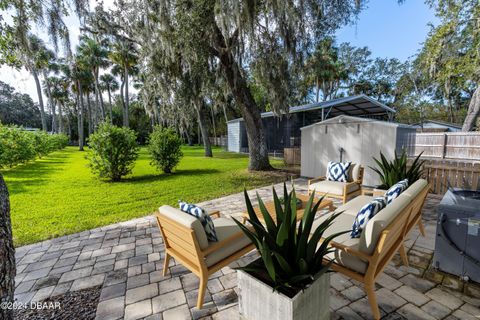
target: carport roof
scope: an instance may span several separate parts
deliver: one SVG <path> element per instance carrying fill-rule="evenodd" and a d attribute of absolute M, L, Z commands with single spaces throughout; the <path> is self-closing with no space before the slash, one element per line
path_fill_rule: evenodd
<path fill-rule="evenodd" d="M 357 116 L 376 116 L 374 117 L 385 115 L 389 116 L 396 112 L 395 110 L 380 102 L 364 94 L 335 99 L 323 102 L 314 103 L 298 106 L 291 107 L 289 113 L 305 112 L 315 110 L 325 109 L 325 116 L 329 118 L 335 117 L 340 115 Z M 262 118 L 272 117 L 276 115 L 274 112 L 265 112 L 261 114 Z M 238 118 L 228 122 L 234 122 L 242 120 L 242 118 Z"/>

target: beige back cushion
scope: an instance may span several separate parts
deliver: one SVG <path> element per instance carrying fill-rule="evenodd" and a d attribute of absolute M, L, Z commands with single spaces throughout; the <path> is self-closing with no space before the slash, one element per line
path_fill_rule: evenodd
<path fill-rule="evenodd" d="M 173 220 L 182 225 L 186 227 L 194 230 L 197 240 L 199 245 L 202 250 L 208 247 L 208 241 L 203 227 L 200 221 L 195 217 L 178 209 L 174 208 L 170 206 L 165 205 L 159 208 L 160 214 Z"/>
<path fill-rule="evenodd" d="M 427 186 L 428 182 L 424 179 L 419 179 L 410 186 L 404 191 L 401 194 L 407 195 L 411 197 L 412 199 L 415 197 Z"/>
<path fill-rule="evenodd" d="M 379 212 L 369 221 L 364 229 L 361 234 L 359 246 L 359 250 L 369 255 L 373 253 L 381 233 L 397 216 L 411 201 L 411 197 L 402 194 L 394 200 L 383 209 Z"/>
<path fill-rule="evenodd" d="M 349 171 L 349 176 L 348 181 L 350 182 L 355 181 L 359 179 L 360 169 L 360 164 L 352 163 L 351 164 Z"/>

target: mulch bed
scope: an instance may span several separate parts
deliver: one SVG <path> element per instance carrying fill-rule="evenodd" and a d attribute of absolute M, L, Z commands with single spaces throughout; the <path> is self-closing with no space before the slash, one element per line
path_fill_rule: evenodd
<path fill-rule="evenodd" d="M 49 298 L 40 302 L 40 306 L 36 305 L 32 308 L 31 304 L 27 304 L 25 309 L 17 309 L 14 313 L 14 318 L 20 320 L 30 320 L 59 319 L 75 320 L 79 319 L 86 320 L 95 319 L 96 311 L 101 291 L 101 286 L 91 288 L 72 292 L 68 292 L 64 294 Z"/>

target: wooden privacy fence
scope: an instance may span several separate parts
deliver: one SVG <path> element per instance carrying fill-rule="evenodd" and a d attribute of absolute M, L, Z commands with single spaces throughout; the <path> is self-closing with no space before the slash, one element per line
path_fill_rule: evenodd
<path fill-rule="evenodd" d="M 300 148 L 284 148 L 284 160 L 285 164 L 290 165 L 300 165 L 301 163 L 301 153 Z"/>
<path fill-rule="evenodd" d="M 430 159 L 425 161 L 424 166 L 424 177 L 430 184 L 432 193 L 439 194 L 444 194 L 448 188 L 453 187 L 477 190 L 479 186 L 480 168 L 480 162 Z"/>
<path fill-rule="evenodd" d="M 423 151 L 423 156 L 429 158 L 449 159 L 470 160 L 476 160 L 480 161 L 480 132 L 451 132 L 447 133 L 416 133 L 415 138 L 415 144 L 408 149 L 413 151 L 415 156 L 419 154 Z"/>

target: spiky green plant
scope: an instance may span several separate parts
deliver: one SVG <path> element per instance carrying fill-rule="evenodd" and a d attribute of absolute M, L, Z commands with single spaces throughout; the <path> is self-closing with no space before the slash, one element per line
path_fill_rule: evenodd
<path fill-rule="evenodd" d="M 312 230 L 314 218 L 322 199 L 318 200 L 314 205 L 314 195 L 312 194 L 305 206 L 303 216 L 298 225 L 296 220 L 297 210 L 297 200 L 294 189 L 289 194 L 284 183 L 284 192 L 283 203 L 278 197 L 274 188 L 273 195 L 275 210 L 276 222 L 271 216 L 257 192 L 258 203 L 265 222 L 265 226 L 260 222 L 254 210 L 247 192 L 245 190 L 245 198 L 247 210 L 249 216 L 247 220 L 254 228 L 250 229 L 236 220 L 237 224 L 255 245 L 261 257 L 257 262 L 241 269 L 256 275 L 274 288 L 290 296 L 294 296 L 296 292 L 305 288 L 316 278 L 327 272 L 332 262 L 324 263 L 323 258 L 334 250 L 328 245 L 334 238 L 349 231 L 335 233 L 325 238 L 319 246 L 319 242 L 328 228 L 340 213 L 334 213 L 316 228 Z"/>
<path fill-rule="evenodd" d="M 424 160 L 419 160 L 423 152 L 417 156 L 409 167 L 408 164 L 407 154 L 405 148 L 399 158 L 396 151 L 393 161 L 388 161 L 381 151 L 380 154 L 380 160 L 373 158 L 379 168 L 369 167 L 378 174 L 382 183 L 378 188 L 384 189 L 388 189 L 399 181 L 407 179 L 410 185 L 422 177 Z"/>

